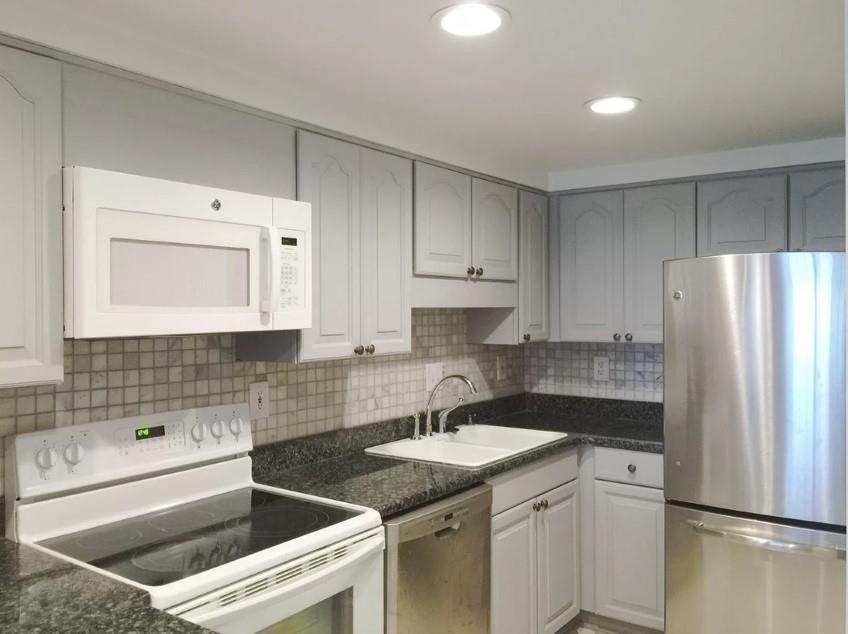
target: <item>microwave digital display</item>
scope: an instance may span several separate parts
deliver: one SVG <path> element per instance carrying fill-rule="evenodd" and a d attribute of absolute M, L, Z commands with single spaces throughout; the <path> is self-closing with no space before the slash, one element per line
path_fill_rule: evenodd
<path fill-rule="evenodd" d="M 296 247 L 298 244 L 298 239 L 291 237 L 281 237 L 281 246 L 289 246 Z"/>

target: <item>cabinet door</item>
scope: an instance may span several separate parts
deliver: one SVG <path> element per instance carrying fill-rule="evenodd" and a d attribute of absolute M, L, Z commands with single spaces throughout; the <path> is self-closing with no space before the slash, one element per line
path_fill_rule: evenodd
<path fill-rule="evenodd" d="M 298 199 L 312 203 L 313 255 L 313 328 L 301 330 L 299 356 L 301 360 L 352 357 L 354 348 L 360 344 L 360 181 L 359 148 L 351 144 L 310 133 L 298 132 Z"/>
<path fill-rule="evenodd" d="M 663 491 L 655 489 L 596 480 L 595 485 L 595 560 L 596 612 L 601 615 L 656 629 L 662 629 L 664 616 L 664 506 Z"/>
<path fill-rule="evenodd" d="M 702 256 L 726 254 L 782 251 L 786 249 L 787 235 L 786 175 L 767 175 L 698 182 L 697 220 L 698 240 L 697 255 Z"/>
<path fill-rule="evenodd" d="M 0 288 L 3 308 L 0 312 L 0 387 L 5 386 L 61 381 L 63 377 L 62 322 L 61 91 L 60 64 L 54 61 L 3 47 L 0 51 L 0 214 Z"/>
<path fill-rule="evenodd" d="M 845 171 L 843 167 L 823 170 L 807 171 L 790 174 L 789 179 L 790 200 L 789 223 L 789 248 L 793 251 L 845 251 Z"/>
<path fill-rule="evenodd" d="M 662 343 L 663 327 L 663 261 L 695 256 L 695 183 L 681 183 L 624 190 L 624 315 L 625 339 L 640 342 Z"/>
<path fill-rule="evenodd" d="M 519 338 L 528 341 L 543 341 L 549 338 L 548 272 L 548 200 L 544 195 L 521 191 L 519 195 L 519 217 L 520 221 L 519 238 Z"/>
<path fill-rule="evenodd" d="M 463 174 L 424 163 L 415 162 L 415 271 L 416 275 L 432 275 L 463 278 L 468 277 L 467 269 L 471 264 L 472 245 L 471 240 L 471 177 Z"/>
<path fill-rule="evenodd" d="M 410 282 L 412 270 L 412 162 L 407 159 L 367 149 L 361 149 L 362 190 L 362 261 L 361 284 L 362 320 L 362 344 L 369 350 L 374 346 L 372 355 L 411 352 L 411 329 Z"/>
<path fill-rule="evenodd" d="M 518 276 L 518 226 L 517 193 L 515 188 L 475 178 L 472 181 L 472 264 L 479 272 L 478 279 L 516 281 Z"/>
<path fill-rule="evenodd" d="M 497 514 L 492 518 L 491 569 L 491 634 L 535 634 L 537 630 L 537 545 L 536 512 L 533 508 L 534 499 Z"/>
<path fill-rule="evenodd" d="M 580 569 L 578 482 L 575 480 L 542 495 L 538 499 L 542 506 L 538 521 L 538 561 L 539 631 L 545 634 L 554 634 L 580 612 Z"/>
<path fill-rule="evenodd" d="M 568 195 L 560 197 L 560 339 L 564 341 L 612 341 L 615 334 L 622 335 L 622 273 L 623 237 L 622 210 L 622 191 L 610 191 L 582 194 Z"/>

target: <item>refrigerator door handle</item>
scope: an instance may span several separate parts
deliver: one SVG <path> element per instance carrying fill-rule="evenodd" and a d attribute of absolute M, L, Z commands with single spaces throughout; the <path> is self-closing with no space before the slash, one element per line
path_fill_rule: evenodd
<path fill-rule="evenodd" d="M 690 520 L 685 522 L 690 525 L 694 531 L 700 534 L 724 539 L 744 544 L 748 546 L 781 552 L 794 553 L 819 557 L 820 558 L 846 560 L 846 551 L 842 548 L 807 544 L 778 540 L 741 533 L 707 525 L 700 521 Z"/>

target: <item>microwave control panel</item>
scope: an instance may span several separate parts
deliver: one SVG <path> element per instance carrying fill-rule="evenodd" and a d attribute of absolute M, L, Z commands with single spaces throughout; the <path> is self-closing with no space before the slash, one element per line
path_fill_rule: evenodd
<path fill-rule="evenodd" d="M 282 310 L 303 308 L 305 304 L 305 271 L 306 267 L 305 256 L 305 232 L 296 230 L 280 229 L 279 234 L 279 260 L 280 266 L 278 295 L 279 299 L 278 310 Z"/>

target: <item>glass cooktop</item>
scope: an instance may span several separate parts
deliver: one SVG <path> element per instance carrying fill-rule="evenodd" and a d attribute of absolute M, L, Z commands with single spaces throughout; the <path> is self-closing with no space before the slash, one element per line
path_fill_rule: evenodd
<path fill-rule="evenodd" d="M 157 586 L 171 583 L 352 518 L 360 512 L 250 488 L 245 488 L 165 510 L 38 542 L 42 546 L 144 585 Z"/>

